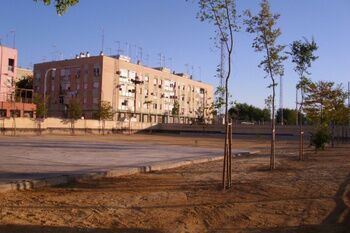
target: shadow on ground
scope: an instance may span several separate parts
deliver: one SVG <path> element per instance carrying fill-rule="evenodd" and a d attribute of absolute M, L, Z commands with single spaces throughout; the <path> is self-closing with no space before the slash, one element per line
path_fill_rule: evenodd
<path fill-rule="evenodd" d="M 152 229 L 153 230 L 134 228 L 113 228 L 109 229 L 93 228 L 83 228 L 71 227 L 49 226 L 27 225 L 0 225 L 0 232 L 13 233 L 75 233 L 79 232 L 84 233 L 161 233 L 160 231 Z"/>

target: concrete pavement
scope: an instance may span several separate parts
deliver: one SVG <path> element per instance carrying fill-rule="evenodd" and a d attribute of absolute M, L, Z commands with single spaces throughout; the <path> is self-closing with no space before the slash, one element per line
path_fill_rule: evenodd
<path fill-rule="evenodd" d="M 222 157 L 222 149 L 179 146 L 116 142 L 118 143 L 113 143 L 60 140 L 56 141 L 40 139 L 26 138 L 6 138 L 0 140 L 0 191 L 24 189 L 67 183 L 72 179 L 90 177 L 116 176 L 132 174 L 176 167 L 193 163 L 197 163 L 221 159 Z M 249 153 L 249 151 L 235 149 L 232 153 L 237 154 Z"/>

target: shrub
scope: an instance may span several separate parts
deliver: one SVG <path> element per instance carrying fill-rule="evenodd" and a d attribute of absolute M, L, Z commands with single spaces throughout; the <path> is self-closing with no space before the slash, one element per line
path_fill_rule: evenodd
<path fill-rule="evenodd" d="M 316 151 L 322 149 L 320 150 L 324 150 L 325 149 L 325 145 L 329 142 L 331 137 L 327 127 L 322 127 L 318 129 L 315 134 L 312 135 L 310 141 L 311 139 L 311 145 L 314 145 Z"/>

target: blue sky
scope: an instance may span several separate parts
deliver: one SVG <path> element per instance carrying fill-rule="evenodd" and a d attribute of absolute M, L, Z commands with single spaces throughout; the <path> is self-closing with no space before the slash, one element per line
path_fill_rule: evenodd
<path fill-rule="evenodd" d="M 30 0 L 1 0 L 0 35 L 3 44 L 12 47 L 13 35 L 9 31 L 16 30 L 16 46 L 19 51 L 19 65 L 25 67 L 47 60 L 58 59 L 62 53 L 63 58 L 71 58 L 76 54 L 82 51 L 88 51 L 92 54 L 96 54 L 101 50 L 102 38 L 102 27 L 104 32 L 104 54 L 117 53 L 118 47 L 118 40 L 122 50 L 126 51 L 126 43 L 132 45 L 131 54 L 136 57 L 135 45 L 143 48 L 143 57 L 148 66 L 159 66 L 159 52 L 164 55 L 166 64 L 179 72 L 193 71 L 195 78 L 218 86 L 218 79 L 214 77 L 216 73 L 216 67 L 219 62 L 219 52 L 210 38 L 214 35 L 214 27 L 207 23 L 201 23 L 196 18 L 197 6 L 194 1 L 176 0 L 81 0 L 77 6 L 70 8 L 66 14 L 62 16 L 57 15 L 53 6 L 48 7 Z M 350 32 L 349 28 L 350 16 L 350 0 L 271 0 L 271 10 L 281 14 L 279 24 L 283 33 L 279 42 L 283 44 L 288 44 L 297 39 L 314 37 L 319 46 L 317 53 L 319 57 L 311 69 L 313 80 L 329 80 L 339 83 L 347 83 L 350 79 Z M 257 66 L 261 57 L 252 50 L 251 45 L 253 37 L 242 30 L 236 34 L 236 43 L 233 61 L 233 72 L 230 83 L 230 90 L 235 100 L 263 107 L 265 98 L 269 95 L 270 89 L 265 88 L 269 85 L 269 80 L 264 78 L 264 73 Z M 285 63 L 284 92 L 284 105 L 288 107 L 294 107 L 295 95 L 295 86 L 297 78 L 290 60 Z M 237 0 L 238 12 L 248 9 L 254 12 L 258 12 L 260 0 Z"/>

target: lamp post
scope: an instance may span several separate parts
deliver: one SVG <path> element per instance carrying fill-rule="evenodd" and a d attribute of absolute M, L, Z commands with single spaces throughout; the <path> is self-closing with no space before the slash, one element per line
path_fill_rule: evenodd
<path fill-rule="evenodd" d="M 46 118 L 46 90 L 47 76 L 50 71 L 56 71 L 56 68 L 49 68 L 51 69 L 47 69 L 45 73 L 44 82 L 44 93 L 43 97 L 44 105 L 44 118 Z"/>

